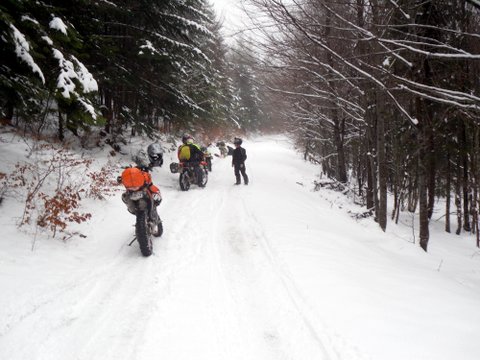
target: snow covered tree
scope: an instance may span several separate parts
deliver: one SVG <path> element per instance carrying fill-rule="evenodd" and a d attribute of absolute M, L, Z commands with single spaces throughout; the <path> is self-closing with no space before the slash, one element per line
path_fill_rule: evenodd
<path fill-rule="evenodd" d="M 8 1 L 0 5 L 0 30 L 2 34 L 0 44 L 3 54 L 0 74 L 3 114 L 11 119 L 14 111 L 21 118 L 28 118 L 22 113 L 30 112 L 42 129 L 49 110 L 55 110 L 61 138 L 65 127 L 77 134 L 79 128 L 105 121 L 105 129 L 111 143 L 117 143 L 128 125 L 134 130 L 149 131 L 163 123 L 182 125 L 191 121 L 202 124 L 222 117 L 213 114 L 215 110 L 227 105 L 219 105 L 221 72 L 209 57 L 215 53 L 213 42 L 221 41 L 219 33 L 214 34 L 214 16 L 211 6 L 206 0 L 130 1 L 71 0 L 67 2 L 55 0 L 39 2 L 27 0 L 22 2 Z"/>
<path fill-rule="evenodd" d="M 59 138 L 63 138 L 63 116 L 66 117 L 66 126 L 74 130 L 83 125 L 95 123 L 97 116 L 89 95 L 97 91 L 97 84 L 90 72 L 78 58 L 82 45 L 78 32 L 71 25 L 67 19 L 55 15 L 60 10 L 53 4 L 41 3 L 30 1 L 22 2 L 6 2 L 1 7 L 1 38 L 0 45 L 5 56 L 0 69 L 0 91 L 5 102 L 1 105 L 6 117 L 11 119 L 15 110 L 17 118 L 22 118 L 31 124 L 36 123 L 38 132 L 43 126 L 50 112 L 55 108 L 58 113 Z"/>
<path fill-rule="evenodd" d="M 257 131 L 263 118 L 263 114 L 261 92 L 256 72 L 256 59 L 253 55 L 255 52 L 249 46 L 249 41 L 244 39 L 240 39 L 235 47 L 230 54 L 229 59 L 231 68 L 230 70 L 232 81 L 234 88 L 234 101 L 232 110 L 237 122 L 240 127 L 246 131 Z"/>

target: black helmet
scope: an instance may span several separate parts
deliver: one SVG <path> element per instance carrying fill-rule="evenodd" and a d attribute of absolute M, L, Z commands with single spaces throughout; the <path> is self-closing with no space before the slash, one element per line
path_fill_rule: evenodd
<path fill-rule="evenodd" d="M 150 162 L 153 166 L 162 166 L 163 162 L 163 150 L 160 144 L 158 143 L 153 143 L 148 146 L 147 151 Z"/>
<path fill-rule="evenodd" d="M 189 134 L 185 134 L 182 136 L 182 140 L 183 144 L 186 144 L 189 139 L 193 140 L 192 141 L 194 140 L 193 136 L 192 136 Z"/>
<path fill-rule="evenodd" d="M 234 142 L 232 142 L 236 145 L 241 145 L 242 143 L 242 139 L 240 138 L 236 138 L 238 137 L 234 138 Z"/>

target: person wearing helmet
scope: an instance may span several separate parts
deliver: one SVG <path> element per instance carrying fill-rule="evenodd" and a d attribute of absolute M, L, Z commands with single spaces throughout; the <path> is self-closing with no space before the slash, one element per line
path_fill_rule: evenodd
<path fill-rule="evenodd" d="M 247 158 L 246 151 L 241 145 L 243 140 L 239 138 L 235 138 L 234 141 L 235 148 L 232 155 L 232 167 L 234 167 L 234 172 L 236 179 L 235 185 L 241 185 L 241 179 L 240 174 L 242 175 L 245 185 L 248 185 L 249 179 L 246 173 L 245 162 Z"/>
<path fill-rule="evenodd" d="M 179 161 L 184 162 L 199 162 L 203 160 L 203 153 L 201 149 L 198 145 L 194 143 L 194 138 L 190 135 L 186 134 L 182 136 L 182 142 L 183 144 L 179 146 L 177 154 Z"/>
<path fill-rule="evenodd" d="M 148 146 L 147 151 L 148 157 L 150 162 L 150 166 L 151 168 L 156 167 L 161 167 L 163 164 L 163 149 L 159 143 L 153 143 Z"/>
<path fill-rule="evenodd" d="M 179 161 L 187 163 L 193 165 L 195 172 L 200 183 L 202 183 L 203 174 L 200 168 L 199 164 L 204 158 L 204 154 L 201 149 L 198 145 L 194 143 L 194 137 L 188 134 L 184 134 L 182 137 L 182 142 L 183 144 L 179 146 L 177 154 Z"/>
<path fill-rule="evenodd" d="M 183 144 L 187 144 L 187 141 L 190 139 L 194 140 L 193 139 L 193 137 L 189 134 L 184 134 L 182 137 L 182 142 Z"/>

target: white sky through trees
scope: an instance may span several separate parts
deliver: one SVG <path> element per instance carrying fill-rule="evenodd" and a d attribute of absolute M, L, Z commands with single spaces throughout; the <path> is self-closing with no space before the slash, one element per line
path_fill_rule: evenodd
<path fill-rule="evenodd" d="M 225 39 L 228 43 L 232 43 L 236 34 L 240 31 L 245 28 L 244 22 L 248 22 L 248 17 L 244 13 L 242 9 L 242 2 L 238 0 L 211 0 L 211 4 L 212 3 L 217 14 L 217 18 L 222 22 L 222 32 L 225 37 Z"/>

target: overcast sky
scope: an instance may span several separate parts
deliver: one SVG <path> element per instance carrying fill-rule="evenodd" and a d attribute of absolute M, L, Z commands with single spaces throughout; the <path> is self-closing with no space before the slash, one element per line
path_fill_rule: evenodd
<path fill-rule="evenodd" d="M 244 27 L 243 24 L 246 20 L 246 16 L 241 9 L 239 0 L 210 0 L 214 7 L 216 11 L 218 17 L 223 23 L 223 33 L 226 38 L 227 43 L 228 42 L 232 41 L 232 36 Z"/>

